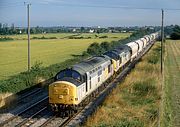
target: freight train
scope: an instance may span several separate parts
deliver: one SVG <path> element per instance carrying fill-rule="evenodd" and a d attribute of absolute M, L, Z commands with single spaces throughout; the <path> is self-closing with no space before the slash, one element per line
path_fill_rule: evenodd
<path fill-rule="evenodd" d="M 130 42 L 124 45 L 121 45 L 112 50 L 107 52 L 100 56 L 95 56 L 90 58 L 86 60 L 84 60 L 79 63 L 74 65 L 70 68 L 68 68 L 57 73 L 55 77 L 55 82 L 49 85 L 49 103 L 53 110 L 54 111 L 58 112 L 65 111 L 76 111 L 78 107 L 84 103 L 87 98 L 91 97 L 96 94 L 99 90 L 99 89 L 103 84 L 104 83 L 119 71 L 123 69 L 123 68 L 134 60 L 149 44 L 154 43 L 154 42 L 159 36 L 159 32 L 158 32 L 148 35 L 144 36 L 144 37 L 132 42 Z"/>

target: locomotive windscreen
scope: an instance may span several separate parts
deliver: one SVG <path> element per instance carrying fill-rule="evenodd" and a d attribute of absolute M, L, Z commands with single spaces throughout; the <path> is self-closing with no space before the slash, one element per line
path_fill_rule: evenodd
<path fill-rule="evenodd" d="M 81 75 L 76 71 L 69 69 L 65 69 L 67 70 L 64 70 L 60 72 L 56 75 L 56 80 L 59 80 L 63 78 L 68 77 L 81 81 Z"/>

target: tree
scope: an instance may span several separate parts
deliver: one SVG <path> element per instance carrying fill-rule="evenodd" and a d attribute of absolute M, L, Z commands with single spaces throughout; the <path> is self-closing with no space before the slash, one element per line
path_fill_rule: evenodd
<path fill-rule="evenodd" d="M 175 26 L 173 29 L 173 33 L 171 35 L 171 39 L 175 40 L 179 40 L 180 38 L 180 26 L 176 25 Z"/>
<path fill-rule="evenodd" d="M 101 53 L 101 48 L 99 44 L 95 42 L 96 43 L 93 43 L 88 47 L 87 52 L 88 54 L 93 55 L 100 55 Z"/>
<path fill-rule="evenodd" d="M 103 42 L 100 44 L 101 48 L 102 48 L 106 51 L 110 50 L 111 48 L 111 44 L 107 42 Z"/>
<path fill-rule="evenodd" d="M 80 31 L 81 29 L 81 33 L 85 32 L 85 28 L 83 27 L 81 27 Z"/>

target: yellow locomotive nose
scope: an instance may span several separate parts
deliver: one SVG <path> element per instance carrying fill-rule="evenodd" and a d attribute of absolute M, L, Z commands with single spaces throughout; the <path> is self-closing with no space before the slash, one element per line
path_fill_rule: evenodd
<path fill-rule="evenodd" d="M 77 103 L 76 99 L 74 98 L 77 98 L 76 93 L 77 93 L 76 90 L 76 86 L 73 84 L 69 82 L 65 81 L 59 81 L 55 82 L 50 85 L 49 86 L 49 103 L 54 104 L 55 104 L 71 105 L 71 104 L 73 105 Z"/>

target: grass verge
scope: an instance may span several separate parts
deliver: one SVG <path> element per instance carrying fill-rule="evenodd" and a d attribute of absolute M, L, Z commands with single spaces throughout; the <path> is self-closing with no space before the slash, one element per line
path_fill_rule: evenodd
<path fill-rule="evenodd" d="M 180 47 L 180 41 L 178 40 L 176 41 L 172 40 L 168 40 L 165 45 L 166 45 L 165 55 L 164 72 L 164 84 L 163 91 L 164 89 L 163 104 L 163 110 L 162 123 L 162 127 L 179 127 L 180 125 L 180 91 L 180 84 L 179 86 L 180 80 L 180 50 L 179 45 Z"/>

